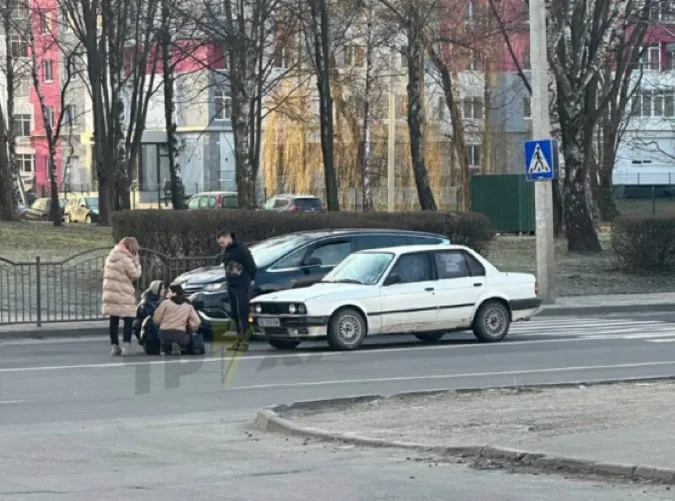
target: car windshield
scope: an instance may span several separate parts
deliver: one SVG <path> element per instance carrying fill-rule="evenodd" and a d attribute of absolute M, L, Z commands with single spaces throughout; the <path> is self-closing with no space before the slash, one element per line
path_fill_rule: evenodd
<path fill-rule="evenodd" d="M 97 197 L 88 197 L 85 199 L 88 207 L 92 209 L 97 209 L 99 201 Z"/>
<path fill-rule="evenodd" d="M 250 247 L 250 251 L 258 267 L 265 267 L 280 259 L 289 253 L 310 240 L 309 236 L 299 235 L 287 235 L 265 240 Z"/>
<path fill-rule="evenodd" d="M 368 253 L 358 253 L 352 254 L 346 258 L 331 272 L 324 277 L 322 282 L 327 283 L 350 283 L 366 285 L 372 285 L 378 282 L 395 255 L 388 253 L 366 252 Z"/>

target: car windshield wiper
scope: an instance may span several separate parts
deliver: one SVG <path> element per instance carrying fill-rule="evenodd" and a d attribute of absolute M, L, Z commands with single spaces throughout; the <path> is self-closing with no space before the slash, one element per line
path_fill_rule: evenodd
<path fill-rule="evenodd" d="M 324 281 L 324 283 L 338 283 L 353 284 L 366 285 L 362 282 L 354 279 L 340 279 L 338 280 L 332 280 Z"/>

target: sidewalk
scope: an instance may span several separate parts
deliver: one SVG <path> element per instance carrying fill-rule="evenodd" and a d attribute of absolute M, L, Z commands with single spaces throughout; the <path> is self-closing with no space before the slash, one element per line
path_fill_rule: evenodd
<path fill-rule="evenodd" d="M 535 458 L 540 455 L 548 456 L 548 467 L 556 469 L 565 464 L 577 464 L 579 472 L 601 466 L 606 474 L 675 482 L 675 435 L 671 432 L 675 425 L 675 383 L 658 382 L 539 389 L 499 390 L 436 393 L 425 396 L 400 396 L 343 406 L 330 410 L 328 402 L 322 410 L 291 410 L 280 415 L 296 425 L 347 436 L 369 437 L 376 440 L 427 445 L 431 447 L 475 448 L 479 451 L 486 446 L 491 448 L 493 459 L 514 459 L 514 451 L 523 451 L 517 461 L 528 455 Z"/>
<path fill-rule="evenodd" d="M 554 305 L 544 305 L 538 316 L 587 316 L 617 313 L 675 312 L 675 293 L 661 293 L 659 294 L 635 294 L 591 296 L 570 296 L 557 298 Z M 52 338 L 97 335 L 107 335 L 107 321 L 43 323 L 42 327 L 37 327 L 34 323 L 28 324 L 0 325 L 0 338 Z"/>

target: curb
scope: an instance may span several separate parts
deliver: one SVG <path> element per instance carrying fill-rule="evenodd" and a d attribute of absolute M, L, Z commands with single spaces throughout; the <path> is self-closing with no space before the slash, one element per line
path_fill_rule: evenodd
<path fill-rule="evenodd" d="M 566 316 L 575 316 L 579 317 L 618 313 L 663 313 L 675 311 L 675 304 L 671 303 L 648 303 L 646 304 L 620 304 L 600 306 L 544 306 L 540 312 L 535 315 L 535 317 Z"/>
<path fill-rule="evenodd" d="M 281 415 L 286 412 L 295 410 L 314 411 L 330 408 L 334 410 L 341 407 L 387 399 L 420 397 L 451 393 L 472 393 L 500 389 L 512 389 L 518 391 L 535 391 L 546 388 L 557 388 L 614 384 L 622 382 L 674 381 L 675 377 L 664 377 L 660 378 L 639 378 L 624 380 L 608 380 L 590 384 L 574 383 L 548 384 L 518 387 L 510 386 L 453 390 L 435 390 L 401 393 L 388 396 L 370 395 L 320 400 L 295 402 L 290 405 L 277 405 L 258 411 L 254 422 L 257 429 L 263 431 L 367 447 L 393 448 L 457 458 L 467 458 L 477 461 L 500 461 L 513 466 L 528 467 L 552 473 L 572 473 L 586 475 L 590 474 L 610 478 L 616 478 L 665 484 L 675 484 L 675 469 L 596 461 L 574 457 L 552 456 L 534 451 L 526 451 L 487 445 L 447 446 L 433 446 L 426 444 L 373 438 L 350 433 L 336 433 L 314 428 L 301 426 Z"/>

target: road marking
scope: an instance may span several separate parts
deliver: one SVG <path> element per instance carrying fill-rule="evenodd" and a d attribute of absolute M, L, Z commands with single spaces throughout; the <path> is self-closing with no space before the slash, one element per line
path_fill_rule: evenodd
<path fill-rule="evenodd" d="M 290 354 L 277 354 L 269 353 L 261 355 L 253 355 L 243 356 L 238 359 L 238 363 L 275 359 L 293 359 L 350 356 L 377 356 L 382 353 L 404 352 L 413 350 L 426 351 L 493 348 L 498 347 L 516 347 L 522 345 L 530 345 L 560 343 L 572 343 L 583 342 L 621 340 L 621 336 L 605 336 L 597 338 L 584 337 L 530 340 L 514 340 L 496 344 L 473 343 L 469 344 L 451 344 L 429 345 L 383 348 L 376 348 L 345 352 L 337 351 L 300 351 Z M 187 357 L 174 360 L 150 360 L 142 362 L 130 362 L 79 364 L 71 365 L 0 368 L 0 373 L 14 373 L 33 372 L 56 371 L 82 369 L 108 369 L 143 366 L 179 364 L 195 364 L 221 362 L 226 361 L 231 362 L 235 359 L 229 355 L 222 357 Z"/>
<path fill-rule="evenodd" d="M 12 400 L 8 401 L 0 401 L 0 405 L 5 405 L 21 403 L 27 402 L 24 400 Z"/>
<path fill-rule="evenodd" d="M 331 380 L 317 381 L 311 382 L 277 383 L 231 387 L 230 389 L 235 390 L 278 389 L 289 387 L 308 387 L 330 385 L 380 383 L 396 382 L 418 380 L 433 380 L 456 379 L 479 377 L 486 377 L 507 376 L 564 372 L 585 371 L 611 369 L 621 369 L 651 367 L 675 365 L 675 361 L 633 363 L 625 364 L 551 368 L 526 370 L 452 374 L 379 378 Z"/>

